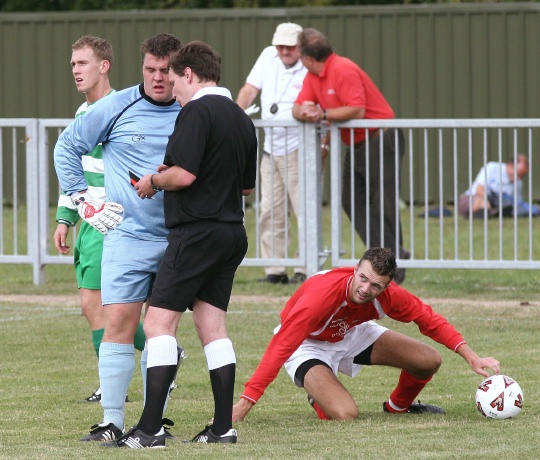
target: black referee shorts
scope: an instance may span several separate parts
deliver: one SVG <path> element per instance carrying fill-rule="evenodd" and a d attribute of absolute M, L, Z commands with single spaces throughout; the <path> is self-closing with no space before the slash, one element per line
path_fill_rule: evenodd
<path fill-rule="evenodd" d="M 243 224 L 215 223 L 194 223 L 181 226 L 171 230 L 168 236 L 169 244 L 162 259 L 152 291 L 151 300 L 152 306 L 183 312 L 192 306 L 195 298 L 208 303 L 226 312 L 229 303 L 235 272 L 247 252 L 247 236 Z"/>

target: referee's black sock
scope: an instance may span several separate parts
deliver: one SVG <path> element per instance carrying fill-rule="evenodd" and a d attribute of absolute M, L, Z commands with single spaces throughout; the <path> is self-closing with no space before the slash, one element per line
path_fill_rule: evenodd
<path fill-rule="evenodd" d="M 147 434 L 152 435 L 156 434 L 161 430 L 162 426 L 163 409 L 169 392 L 169 387 L 174 377 L 177 366 L 174 365 L 152 367 L 147 369 L 146 394 L 145 405 L 139 422 L 137 428 Z"/>
<path fill-rule="evenodd" d="M 217 435 L 223 435 L 229 431 L 232 427 L 232 410 L 234 394 L 235 374 L 236 365 L 232 363 L 209 371 L 215 406 L 214 418 L 212 431 Z"/>

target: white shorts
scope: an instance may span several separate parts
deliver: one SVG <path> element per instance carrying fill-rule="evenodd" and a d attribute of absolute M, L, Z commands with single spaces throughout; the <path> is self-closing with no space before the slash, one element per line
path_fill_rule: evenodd
<path fill-rule="evenodd" d="M 149 297 L 161 259 L 168 243 L 166 239 L 160 240 L 144 240 L 124 232 L 114 231 L 105 236 L 102 259 L 101 289 L 103 305 L 119 303 L 129 303 L 143 301 Z"/>
<path fill-rule="evenodd" d="M 347 333 L 342 341 L 334 342 L 319 341 L 307 338 L 291 356 L 284 365 L 287 372 L 293 381 L 298 387 L 302 387 L 302 383 L 295 379 L 295 375 L 299 366 L 305 362 L 312 359 L 317 359 L 325 363 L 331 368 L 336 376 L 338 371 L 353 378 L 360 371 L 363 365 L 353 363 L 353 358 L 369 347 L 388 329 L 373 321 L 369 321 L 357 326 Z"/>

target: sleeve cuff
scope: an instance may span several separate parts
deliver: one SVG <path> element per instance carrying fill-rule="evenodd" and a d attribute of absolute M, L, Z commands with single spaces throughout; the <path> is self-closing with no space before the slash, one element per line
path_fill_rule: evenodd
<path fill-rule="evenodd" d="M 56 222 L 60 224 L 64 224 L 68 226 L 69 227 L 74 227 L 75 225 L 76 224 L 72 222 L 62 218 L 58 218 L 57 220 L 56 218 Z"/>
<path fill-rule="evenodd" d="M 259 398 L 255 398 L 247 395 L 245 393 L 241 395 L 241 398 L 246 400 L 250 402 L 255 405 L 258 401 Z"/>
<path fill-rule="evenodd" d="M 453 351 L 456 352 L 459 348 L 460 347 L 465 344 L 468 343 L 464 340 L 460 342 L 454 347 Z"/>

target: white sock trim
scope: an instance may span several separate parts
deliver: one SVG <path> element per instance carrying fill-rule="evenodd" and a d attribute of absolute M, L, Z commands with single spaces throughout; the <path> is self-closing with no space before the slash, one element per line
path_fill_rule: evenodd
<path fill-rule="evenodd" d="M 149 339 L 147 346 L 148 346 L 147 369 L 151 367 L 177 365 L 178 354 L 177 353 L 177 342 L 175 337 L 164 335 Z"/>
<path fill-rule="evenodd" d="M 229 364 L 236 364 L 236 358 L 232 343 L 229 338 L 215 340 L 204 347 L 204 351 L 206 356 L 209 370 L 213 370 Z"/>
<path fill-rule="evenodd" d="M 388 405 L 389 404 L 391 408 L 397 411 L 404 411 L 407 409 L 405 408 L 401 408 L 395 405 L 389 397 L 388 401 Z"/>

